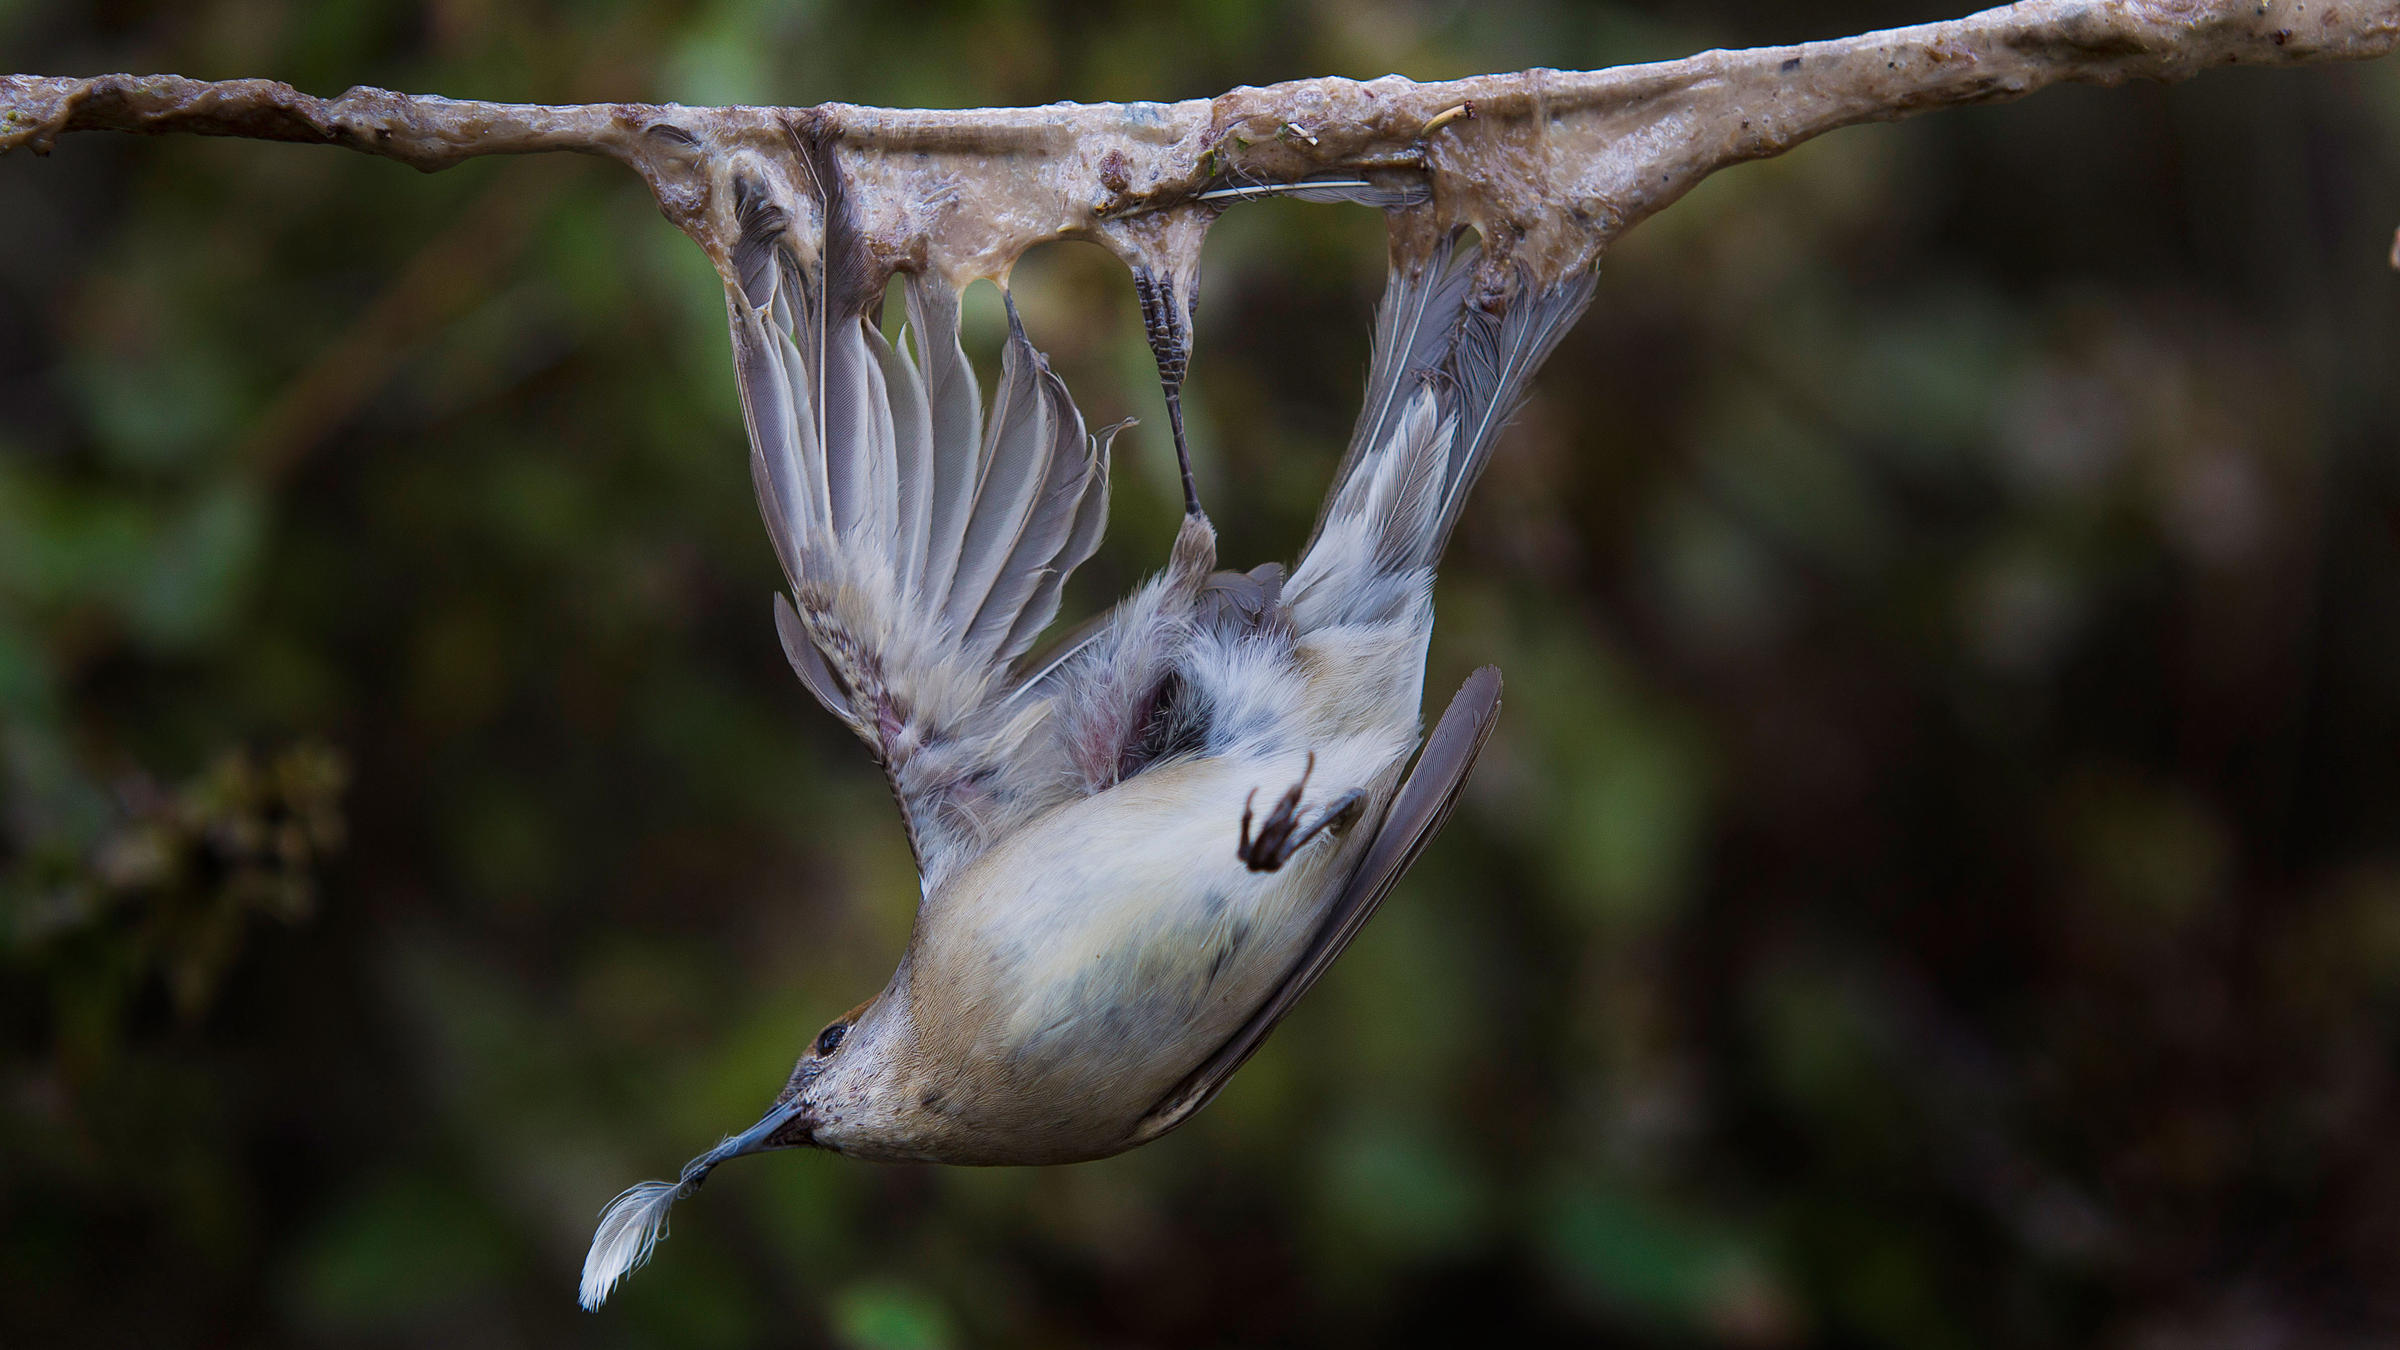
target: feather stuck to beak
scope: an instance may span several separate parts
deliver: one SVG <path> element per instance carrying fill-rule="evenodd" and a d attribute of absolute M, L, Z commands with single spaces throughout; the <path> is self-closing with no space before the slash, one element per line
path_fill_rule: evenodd
<path fill-rule="evenodd" d="M 686 1164 L 676 1182 L 644 1181 L 627 1188 L 605 1207 L 582 1271 L 578 1301 L 588 1311 L 596 1311 L 623 1278 L 647 1261 L 657 1243 L 667 1236 L 668 1212 L 674 1203 L 696 1192 L 716 1166 L 735 1157 L 777 1148 L 803 1146 L 808 1142 L 805 1129 L 792 1130 L 802 1113 L 799 1102 L 780 1103 L 751 1128 L 728 1138 Z"/>

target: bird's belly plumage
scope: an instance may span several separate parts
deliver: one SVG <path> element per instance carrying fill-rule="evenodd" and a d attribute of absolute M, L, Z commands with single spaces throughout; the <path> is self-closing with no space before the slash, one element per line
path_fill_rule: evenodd
<path fill-rule="evenodd" d="M 1356 859 L 1363 828 L 1318 837 L 1274 872 L 1251 872 L 1236 854 L 1241 812 L 1254 789 L 1258 816 L 1304 772 L 1308 756 L 1293 750 L 1208 757 L 1160 765 L 1100 794 L 1060 807 L 992 849 L 927 900 L 910 953 L 912 1000 L 924 1097 L 940 1100 L 963 1139 L 1004 1142 L 1010 1154 L 985 1161 L 1057 1161 L 1102 1155 L 1126 1146 L 1137 1120 L 1245 1022 L 1287 976 Z M 1362 821 L 1378 818 L 1410 741 L 1372 734 L 1319 745 L 1302 810 L 1306 816 L 1354 787 L 1368 793 Z M 950 1098 L 942 1081 L 980 1084 L 971 1100 Z"/>

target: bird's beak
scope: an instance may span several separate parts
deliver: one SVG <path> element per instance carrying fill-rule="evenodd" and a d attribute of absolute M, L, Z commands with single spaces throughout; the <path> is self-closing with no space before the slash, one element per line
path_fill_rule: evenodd
<path fill-rule="evenodd" d="M 796 1096 L 790 1100 L 778 1102 L 753 1126 L 720 1142 L 716 1147 L 687 1165 L 685 1176 L 690 1176 L 693 1167 L 707 1168 L 734 1157 L 781 1148 L 813 1145 L 813 1121 Z"/>

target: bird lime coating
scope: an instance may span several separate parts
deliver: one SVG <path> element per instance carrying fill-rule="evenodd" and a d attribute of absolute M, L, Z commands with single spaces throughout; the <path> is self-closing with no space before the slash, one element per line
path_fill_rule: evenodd
<path fill-rule="evenodd" d="M 1111 427 L 1094 435 L 1011 309 L 1001 374 L 987 409 L 960 343 L 957 281 L 926 269 L 905 275 L 906 334 L 887 344 L 871 317 L 888 279 L 855 223 L 839 159 L 824 142 L 794 133 L 794 174 L 732 179 L 739 233 L 728 259 L 730 319 L 760 508 L 791 588 L 775 610 L 786 657 L 814 696 L 865 739 L 888 774 L 924 884 L 914 932 L 887 987 L 815 1037 L 763 1118 L 687 1164 L 678 1181 L 637 1184 L 607 1207 L 583 1271 L 581 1302 L 595 1308 L 664 1234 L 667 1210 L 730 1157 L 807 1146 L 874 1160 L 1043 1165 L 1104 1157 L 1159 1137 L 1203 1107 L 1342 950 L 1446 817 L 1498 711 L 1498 672 L 1477 670 L 1420 749 L 1420 711 L 1434 566 L 1503 425 L 1538 367 L 1594 293 L 1588 268 L 1545 281 L 1514 268 L 1497 290 L 1455 228 L 1428 222 L 1422 193 L 1312 181 L 1305 190 L 1386 208 L 1394 242 L 1361 418 L 1312 538 L 1295 567 L 1218 572 L 1213 531 L 1193 492 L 1165 569 L 1042 664 L 1018 667 L 1105 526 Z M 1153 323 L 1162 368 L 1180 372 L 1187 323 Z M 1189 316 L 1188 289 L 1145 300 Z"/>

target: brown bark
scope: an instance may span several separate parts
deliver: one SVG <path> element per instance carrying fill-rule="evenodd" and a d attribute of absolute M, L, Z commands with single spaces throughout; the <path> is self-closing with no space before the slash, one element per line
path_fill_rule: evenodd
<path fill-rule="evenodd" d="M 1474 225 L 1492 262 L 1557 273 L 1591 263 L 1615 238 L 1727 164 L 1777 154 L 1834 128 L 1939 108 L 2014 99 L 2054 83 L 2185 78 L 2205 68 L 2372 58 L 2400 46 L 2400 0 L 2327 3 L 2275 0 L 2030 0 L 1959 19 L 1787 47 L 1707 52 L 1677 61 L 1588 72 L 1537 70 L 1451 81 L 1309 79 L 1171 104 L 1060 104 L 1037 108 L 915 112 L 830 103 L 808 108 L 492 104 L 359 88 L 327 101 L 268 80 L 205 82 L 172 76 L 0 77 L 0 147 L 48 151 L 64 131 L 189 132 L 339 145 L 435 170 L 475 155 L 563 150 L 607 155 L 642 173 L 666 214 L 724 263 L 734 228 L 730 184 L 735 171 L 763 172 L 793 202 L 813 196 L 791 180 L 796 135 L 830 139 L 891 265 L 940 268 L 958 278 L 1002 274 L 1024 249 L 1047 238 L 1088 237 L 1153 273 L 1183 272 L 1213 211 L 1193 199 L 1213 187 L 1339 174 L 1429 183 L 1438 223 Z"/>

